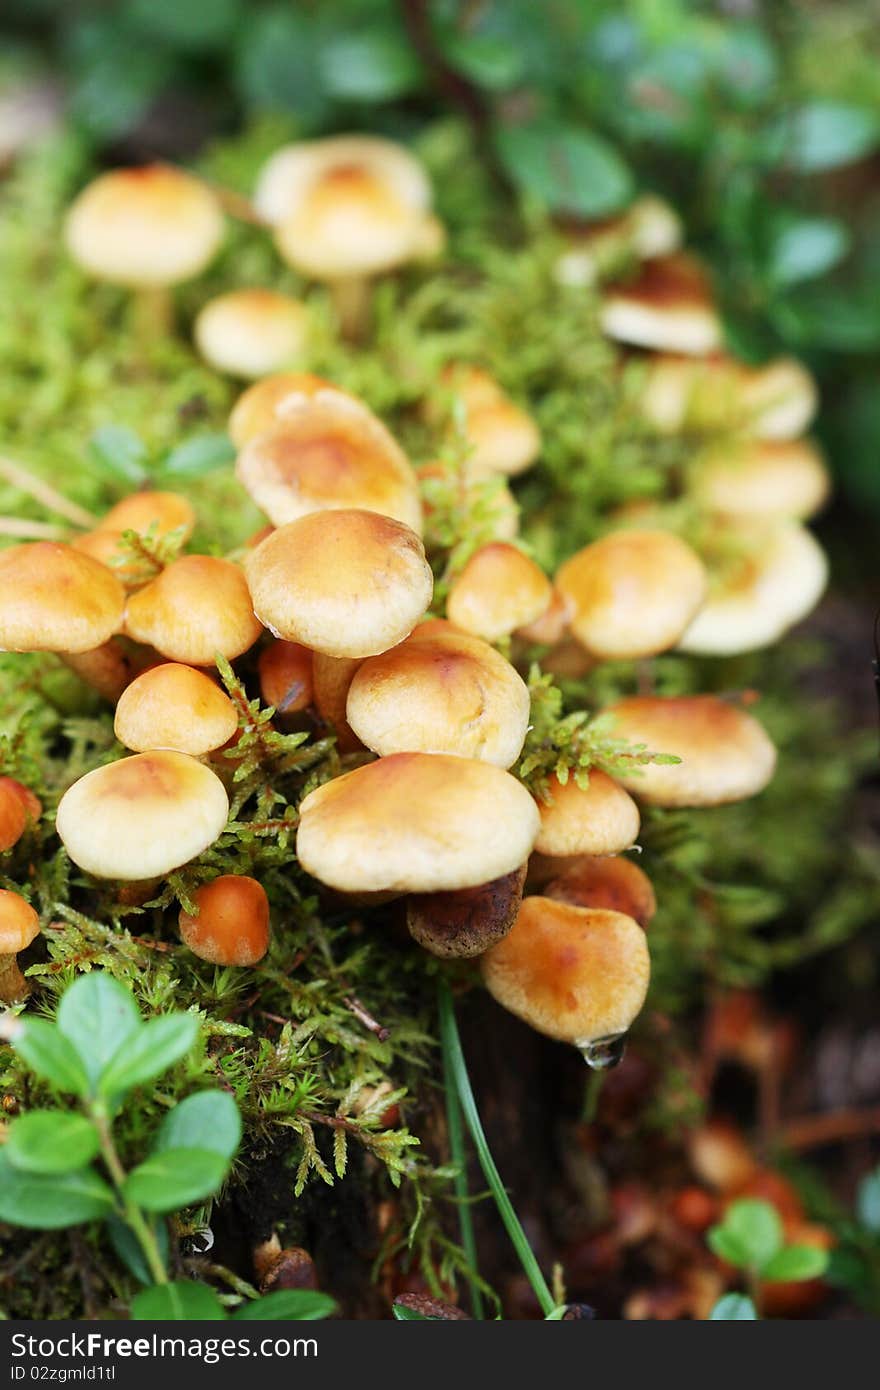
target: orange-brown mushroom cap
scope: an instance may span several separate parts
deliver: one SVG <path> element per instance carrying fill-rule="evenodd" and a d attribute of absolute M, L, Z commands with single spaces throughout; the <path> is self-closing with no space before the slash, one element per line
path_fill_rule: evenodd
<path fill-rule="evenodd" d="M 551 582 L 536 563 L 515 546 L 502 542 L 491 542 L 474 553 L 451 584 L 446 607 L 448 619 L 462 630 L 490 641 L 495 641 L 534 621 L 548 608 L 553 592 Z"/>
<path fill-rule="evenodd" d="M 541 437 L 537 426 L 530 416 L 507 395 L 500 386 L 487 372 L 475 367 L 449 366 L 443 374 L 463 408 L 463 430 L 471 449 L 467 462 L 468 473 L 472 475 L 492 474 L 515 475 L 522 473 L 536 461 L 541 449 Z"/>
<path fill-rule="evenodd" d="M 287 295 L 266 288 L 248 288 L 225 293 L 210 300 L 201 308 L 194 325 L 194 336 L 198 349 L 207 362 L 219 371 L 247 379 L 256 379 L 289 366 L 302 358 L 306 350 L 310 328 L 310 314 L 303 304 Z"/>
<path fill-rule="evenodd" d="M 610 337 L 632 345 L 674 353 L 701 356 L 717 350 L 722 343 L 722 328 L 707 278 L 701 266 L 691 256 L 681 253 L 644 263 L 635 279 L 612 286 L 604 294 L 600 316 L 602 327 Z"/>
<path fill-rule="evenodd" d="M 314 701 L 314 656 L 310 649 L 295 643 L 275 639 L 261 650 L 258 661 L 258 672 L 261 697 L 264 703 L 273 707 L 279 715 L 291 715 L 308 707 Z"/>
<path fill-rule="evenodd" d="M 218 652 L 230 661 L 250 648 L 262 631 L 262 625 L 255 616 L 245 576 L 240 568 L 229 560 L 201 555 L 188 555 L 173 561 L 155 579 L 129 598 L 125 614 L 125 631 L 136 640 L 146 643 L 174 661 L 201 666 L 213 665 Z"/>
<path fill-rule="evenodd" d="M 482 957 L 482 975 L 489 992 L 501 1005 L 543 1034 L 588 1050 L 590 1044 L 624 1034 L 644 1005 L 650 974 L 650 960 L 644 931 L 630 918 L 614 911 L 581 908 L 542 897 L 525 898 L 512 930 Z"/>
<path fill-rule="evenodd" d="M 137 752 L 159 749 L 171 749 L 198 756 L 220 747 L 232 737 L 237 727 L 237 715 L 231 700 L 207 675 L 189 666 L 176 663 L 163 663 L 145 671 L 126 687 L 117 704 L 114 726 L 116 736 L 123 745 Z"/>
<path fill-rule="evenodd" d="M 567 862 L 558 875 L 547 882 L 543 890 L 544 896 L 584 908 L 600 908 L 621 913 L 632 918 L 645 928 L 656 913 L 656 898 L 651 881 L 641 868 L 630 859 L 620 855 L 597 857 L 584 855 Z"/>
<path fill-rule="evenodd" d="M 409 634 L 430 603 L 434 580 L 420 540 L 410 528 L 392 518 L 362 510 L 336 510 L 312 513 L 279 528 L 245 557 L 245 566 L 256 615 L 277 636 L 300 643 L 329 656 L 364 657 L 385 651 Z"/>
<path fill-rule="evenodd" d="M 241 875 L 222 875 L 197 889 L 193 897 L 199 912 L 194 916 L 181 909 L 179 916 L 179 928 L 182 941 L 199 957 L 218 966 L 252 966 L 265 956 L 269 946 L 270 920 L 269 902 L 262 885 L 252 877 Z"/>
<path fill-rule="evenodd" d="M 12 956 L 25 949 L 36 937 L 40 931 L 40 924 L 38 915 L 31 905 L 19 894 L 10 890 L 0 890 L 0 956 Z"/>
<path fill-rule="evenodd" d="M 9 778 L 3 776 L 0 780 L 0 853 L 6 852 L 17 844 L 24 833 L 28 818 L 25 802 L 17 789 L 20 784 Z"/>
<path fill-rule="evenodd" d="M 581 787 L 572 773 L 563 785 L 555 775 L 550 779 L 549 792 L 551 799 L 539 802 L 541 825 L 535 847 L 540 853 L 556 857 L 583 854 L 605 855 L 617 853 L 632 846 L 638 835 L 640 823 L 638 808 L 626 790 L 600 769 L 594 768 L 589 771 L 588 785 Z"/>
<path fill-rule="evenodd" d="M 344 395 L 353 404 L 360 404 L 355 397 L 349 395 L 323 378 L 304 372 L 283 372 L 268 376 L 246 389 L 237 400 L 228 420 L 228 431 L 234 445 L 240 449 L 252 439 L 276 426 L 283 417 L 285 410 L 304 400 L 311 400 L 330 392 L 336 395 Z"/>
<path fill-rule="evenodd" d="M 0 553 L 0 649 L 15 651 L 50 651 L 62 653 L 82 653 L 100 646 L 121 629 L 126 594 L 121 583 L 106 566 L 69 546 L 59 543 L 42 541 L 12 547 Z"/>
<path fill-rule="evenodd" d="M 195 528 L 196 516 L 193 507 L 186 497 L 178 493 L 167 491 L 151 491 L 145 490 L 131 494 L 112 507 L 100 522 L 99 530 L 120 533 L 126 530 L 132 530 L 142 534 L 153 530 L 160 537 L 176 531 L 182 532 L 182 540 L 187 541 Z"/>

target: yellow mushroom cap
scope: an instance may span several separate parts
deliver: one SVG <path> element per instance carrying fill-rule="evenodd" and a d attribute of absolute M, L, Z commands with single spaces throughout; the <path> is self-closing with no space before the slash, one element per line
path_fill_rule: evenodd
<path fill-rule="evenodd" d="M 775 769 L 776 750 L 760 723 L 739 707 L 721 698 L 708 695 L 677 697 L 632 697 L 610 707 L 607 712 L 614 715 L 613 735 L 647 747 L 651 751 L 679 756 L 680 764 L 646 764 L 618 778 L 641 802 L 663 806 L 712 806 L 741 800 L 758 793 L 769 783 Z"/>
<path fill-rule="evenodd" d="M 177 531 L 182 531 L 184 541 L 190 537 L 195 527 L 196 519 L 194 509 L 187 498 L 178 493 L 162 491 L 141 491 L 124 498 L 107 513 L 100 523 L 99 530 L 120 533 L 126 530 L 132 530 L 141 534 L 154 530 L 159 537 Z"/>
<path fill-rule="evenodd" d="M 0 553 L 0 650 L 81 653 L 95 649 L 121 629 L 126 593 L 118 578 L 102 563 L 68 545 L 52 542 L 35 542 L 8 548 Z"/>
<path fill-rule="evenodd" d="M 277 527 L 316 511 L 331 509 L 362 509 L 393 517 L 419 533 L 422 519 L 417 477 L 404 453 L 381 421 L 364 407 L 341 393 L 332 390 L 290 402 L 275 427 L 248 440 L 235 463 L 237 477 L 257 504 Z"/>
<path fill-rule="evenodd" d="M 228 797 L 220 779 L 202 763 L 181 752 L 164 750 L 140 753 L 93 770 L 71 786 L 59 803 L 55 827 L 71 859 L 82 869 L 100 878 L 139 880 L 162 876 L 204 852 L 222 833 L 228 817 Z"/>
<path fill-rule="evenodd" d="M 629 917 L 614 911 L 584 908 L 538 896 L 524 899 L 512 930 L 481 957 L 484 984 L 497 1002 L 538 1031 L 550 1037 L 581 1047 L 625 1033 L 644 1005 L 650 974 L 650 960 L 644 931 Z"/>
<path fill-rule="evenodd" d="M 296 854 L 304 869 L 325 884 L 345 892 L 383 891 L 430 892 L 476 886 L 512 872 L 527 859 L 538 830 L 538 810 L 524 786 L 505 771 L 483 761 L 421 753 L 399 753 L 373 762 L 319 787 L 302 801 Z"/>
<path fill-rule="evenodd" d="M 451 584 L 447 600 L 447 617 L 460 629 L 491 641 L 497 640 L 532 622 L 545 612 L 552 598 L 553 586 L 538 565 L 515 546 L 502 542 L 491 542 L 474 553 Z"/>
<path fill-rule="evenodd" d="M 697 502 L 707 510 L 743 520 L 777 518 L 808 519 L 824 505 L 830 490 L 829 474 L 819 450 L 808 439 L 790 440 L 732 440 L 709 451 L 697 464 L 692 490 Z"/>
<path fill-rule="evenodd" d="M 549 793 L 552 800 L 539 802 L 541 825 L 535 846 L 539 853 L 554 857 L 585 854 L 598 855 L 615 854 L 632 846 L 638 835 L 640 824 L 638 808 L 626 790 L 600 769 L 590 769 L 588 786 L 580 787 L 572 774 L 564 785 L 555 775 L 550 780 Z"/>
<path fill-rule="evenodd" d="M 675 433 L 685 428 L 703 431 L 744 428 L 755 438 L 770 440 L 794 439 L 808 427 L 817 410 L 818 394 L 814 380 L 805 367 L 794 359 L 784 358 L 754 367 L 720 353 L 699 361 L 692 358 L 662 355 L 647 363 L 641 408 L 649 422 L 661 433 Z"/>
<path fill-rule="evenodd" d="M 719 349 L 723 330 L 703 268 L 690 256 L 679 254 L 646 262 L 635 279 L 609 288 L 604 295 L 600 315 L 601 325 L 608 336 L 623 342 L 645 348 L 697 356 L 702 356 Z"/>
<path fill-rule="evenodd" d="M 212 666 L 218 653 L 231 660 L 249 649 L 263 630 L 255 615 L 244 574 L 236 564 L 223 559 L 199 555 L 182 556 L 170 564 L 152 581 L 129 598 L 125 614 L 125 629 L 130 636 L 153 647 L 171 660 L 199 666 Z"/>
<path fill-rule="evenodd" d="M 298 644 L 275 639 L 260 651 L 258 669 L 261 697 L 264 703 L 273 707 L 279 715 L 289 715 L 306 708 L 313 702 L 314 694 L 313 654 L 309 649 Z"/>
<path fill-rule="evenodd" d="M 556 588 L 569 600 L 573 609 L 569 624 L 572 633 L 592 655 L 606 660 L 642 658 L 673 647 L 698 610 L 705 596 L 706 580 L 703 564 L 693 550 L 676 536 L 661 530 L 627 530 L 611 534 L 585 547 L 562 565 L 556 576 Z"/>
<path fill-rule="evenodd" d="M 10 890 L 0 890 L 0 956 L 14 955 L 23 950 L 36 938 L 40 931 L 40 924 L 38 915 L 31 905 L 19 894 Z"/>
<path fill-rule="evenodd" d="M 309 335 L 310 319 L 306 306 L 289 296 L 269 289 L 253 288 L 225 293 L 207 302 L 198 314 L 194 326 L 194 336 L 198 349 L 207 362 L 219 371 L 247 379 L 256 379 L 284 368 L 304 356 Z"/>
<path fill-rule="evenodd" d="M 434 580 L 418 535 L 399 521 L 363 509 L 315 512 L 280 527 L 246 556 L 245 565 L 255 611 L 273 634 L 333 657 L 365 657 L 385 652 L 409 634 L 430 603 Z"/>
<path fill-rule="evenodd" d="M 538 457 L 541 447 L 541 438 L 537 425 L 523 409 L 516 405 L 491 376 L 481 368 L 452 365 L 445 369 L 443 377 L 452 387 L 455 396 L 464 406 L 464 433 L 472 451 L 467 460 L 467 468 L 470 475 L 492 474 L 515 475 L 527 469 Z"/>
<path fill-rule="evenodd" d="M 580 856 L 567 862 L 558 876 L 548 881 L 544 889 L 544 896 L 585 908 L 599 908 L 624 913 L 646 928 L 655 914 L 657 905 L 652 883 L 642 869 L 630 859 L 623 856 L 610 856 L 602 857 Z"/>
<path fill-rule="evenodd" d="M 78 195 L 68 214 L 65 231 L 69 252 L 81 267 L 96 278 L 132 288 L 153 288 L 171 285 L 198 275 L 213 257 L 221 241 L 225 225 L 217 199 L 200 180 L 167 165 L 155 164 L 144 167 L 117 170 L 99 176 Z"/>
<path fill-rule="evenodd" d="M 821 597 L 827 581 L 828 565 L 824 551 L 808 530 L 795 521 L 779 521 L 760 528 L 752 521 L 743 536 L 744 554 L 731 562 L 710 589 L 708 600 L 678 642 L 679 650 L 709 655 L 730 655 L 762 648 L 775 643 L 786 631 L 807 616 Z"/>
<path fill-rule="evenodd" d="M 238 724 L 236 712 L 231 700 L 207 675 L 189 666 L 173 663 L 165 663 L 146 670 L 126 687 L 117 704 L 114 727 L 117 738 L 126 747 L 138 752 L 159 749 L 170 749 L 198 756 L 220 747 L 234 735 Z"/>
<path fill-rule="evenodd" d="M 450 754 L 483 760 L 505 768 L 511 766 L 521 752 L 528 725 L 530 702 L 527 686 L 510 663 L 485 641 L 456 630 L 451 624 L 436 620 L 421 625 L 398 646 L 361 664 L 352 682 L 347 697 L 347 722 L 364 744 L 382 756 L 407 751 Z"/>
<path fill-rule="evenodd" d="M 310 373 L 284 372 L 268 376 L 247 388 L 238 399 L 229 417 L 228 430 L 233 443 L 239 450 L 255 437 L 275 427 L 282 418 L 285 409 L 328 392 L 345 396 L 347 400 L 355 404 L 362 404 L 326 380 Z"/>

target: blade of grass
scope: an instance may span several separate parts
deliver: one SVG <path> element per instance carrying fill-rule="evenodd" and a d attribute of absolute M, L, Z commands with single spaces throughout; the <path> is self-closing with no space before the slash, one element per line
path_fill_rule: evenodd
<path fill-rule="evenodd" d="M 444 1040 L 443 1055 L 444 1086 L 446 1102 L 446 1113 L 450 1152 L 456 1170 L 454 1187 L 458 1203 L 459 1228 L 462 1247 L 467 1257 L 469 1270 L 476 1276 L 478 1271 L 476 1242 L 470 1205 L 467 1177 L 467 1157 L 461 1111 L 449 1053 Z M 472 1312 L 475 1319 L 484 1319 L 484 1310 L 482 1296 L 475 1276 L 470 1281 L 470 1295 Z"/>
<path fill-rule="evenodd" d="M 481 1166 L 502 1220 L 545 1317 L 554 1312 L 556 1303 L 543 1275 L 504 1186 L 488 1145 L 476 1105 L 461 1044 L 451 993 L 446 982 L 441 980 L 439 986 L 439 1014 L 443 1051 L 463 1115 L 474 1143 Z"/>

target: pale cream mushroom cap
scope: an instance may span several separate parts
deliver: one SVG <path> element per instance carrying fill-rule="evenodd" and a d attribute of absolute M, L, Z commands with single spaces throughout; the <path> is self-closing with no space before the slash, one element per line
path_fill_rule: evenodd
<path fill-rule="evenodd" d="M 333 390 L 289 403 L 276 426 L 249 440 L 238 455 L 235 475 L 276 527 L 316 511 L 332 509 L 361 509 L 392 517 L 420 533 L 422 516 L 417 477 L 403 451 L 380 420 L 359 403 Z"/>
<path fill-rule="evenodd" d="M 554 1039 L 582 1047 L 627 1032 L 645 1002 L 650 975 L 650 959 L 644 931 L 633 919 L 615 911 L 584 908 L 538 896 L 524 899 L 512 930 L 481 957 L 484 984 L 498 1003 L 538 1031 Z"/>
<path fill-rule="evenodd" d="M 84 870 L 100 878 L 139 880 L 162 876 L 199 855 L 221 835 L 228 817 L 228 798 L 222 783 L 210 769 L 189 755 L 174 751 L 156 751 L 137 754 L 91 771 L 69 788 L 59 803 L 56 824 L 59 835 L 72 861 Z"/>
<path fill-rule="evenodd" d="M 136 752 L 167 748 L 198 757 L 222 746 L 235 734 L 238 724 L 236 712 L 231 700 L 208 676 L 192 667 L 176 663 L 163 663 L 145 671 L 127 686 L 117 702 L 114 729 L 119 742 Z"/>
<path fill-rule="evenodd" d="M 806 617 L 820 599 L 828 579 L 828 563 L 823 549 L 807 529 L 794 521 L 781 521 L 759 528 L 752 521 L 743 536 L 744 556 L 731 562 L 711 587 L 705 604 L 678 642 L 679 650 L 708 655 L 730 655 L 766 647 L 776 642 L 787 630 Z"/>
<path fill-rule="evenodd" d="M 699 264 L 689 256 L 680 254 L 645 262 L 635 280 L 611 286 L 603 295 L 600 316 L 601 326 L 608 336 L 634 346 L 701 357 L 718 349 L 722 340 L 722 326 L 706 276 Z"/>
<path fill-rule="evenodd" d="M 429 210 L 431 202 L 430 185 L 421 163 L 398 143 L 377 136 L 341 135 L 283 146 L 272 155 L 261 170 L 254 196 L 255 207 L 262 217 L 275 227 L 287 220 L 326 173 L 341 168 L 362 167 L 374 171 L 392 190 L 401 203 L 424 212 Z"/>
<path fill-rule="evenodd" d="M 285 368 L 302 358 L 307 349 L 310 327 L 310 314 L 303 304 L 287 295 L 266 288 L 252 288 L 229 292 L 216 297 L 203 306 L 194 323 L 194 335 L 197 347 L 205 360 L 218 371 L 246 379 L 257 379 Z"/>
<path fill-rule="evenodd" d="M 228 420 L 228 431 L 235 446 L 240 449 L 255 437 L 275 427 L 281 420 L 286 409 L 296 407 L 300 402 L 331 393 L 335 396 L 344 395 L 346 400 L 366 411 L 367 407 L 323 378 L 304 372 L 281 372 L 266 377 L 246 389 L 237 400 Z"/>
<path fill-rule="evenodd" d="M 691 491 L 698 503 L 707 510 L 744 521 L 783 518 L 806 520 L 818 512 L 827 499 L 830 489 L 829 473 L 818 448 L 808 439 L 790 440 L 733 440 L 708 450 L 695 466 Z"/>
<path fill-rule="evenodd" d="M 232 561 L 203 555 L 188 555 L 173 561 L 152 581 L 129 598 L 125 615 L 125 631 L 136 640 L 148 644 L 173 661 L 200 666 L 213 666 L 218 652 L 230 661 L 250 648 L 262 631 L 262 625 L 255 616 L 244 573 Z"/>
<path fill-rule="evenodd" d="M 495 641 L 536 620 L 547 608 L 554 592 L 551 582 L 536 563 L 515 546 L 502 542 L 493 542 L 478 549 L 465 564 L 450 586 L 446 607 L 448 619 L 462 630 L 490 641 Z"/>
<path fill-rule="evenodd" d="M 632 530 L 617 531 L 585 547 L 560 567 L 554 585 L 571 604 L 570 631 L 591 655 L 607 660 L 634 659 L 650 656 L 674 646 L 700 607 L 706 592 L 706 574 L 701 560 L 685 542 L 665 530 Z"/>
<path fill-rule="evenodd" d="M 589 773 L 588 786 L 580 787 L 572 773 L 563 785 L 555 775 L 550 779 L 549 794 L 552 799 L 538 801 L 541 824 L 535 847 L 539 853 L 553 857 L 588 854 L 593 855 L 616 854 L 631 847 L 637 839 L 640 823 L 638 808 L 629 793 L 601 769 L 592 768 Z"/>
<path fill-rule="evenodd" d="M 780 358 L 761 366 L 750 366 L 720 353 L 702 360 L 663 354 L 646 363 L 641 408 L 646 417 L 660 433 L 675 433 L 687 428 L 704 431 L 745 428 L 754 438 L 770 440 L 794 439 L 805 431 L 816 413 L 818 398 L 817 386 L 807 369 L 793 358 Z"/>
<path fill-rule="evenodd" d="M 419 626 L 407 639 L 386 653 L 363 661 L 354 677 L 347 696 L 347 722 L 363 743 L 381 756 L 408 751 L 449 754 L 482 760 L 507 769 L 521 753 L 528 725 L 530 702 L 528 688 L 513 666 L 485 641 L 455 629 L 451 624 L 436 619 Z"/>
<path fill-rule="evenodd" d="M 319 787 L 302 801 L 296 851 L 303 869 L 322 882 L 343 892 L 397 891 L 422 893 L 476 886 L 512 872 L 528 858 L 539 826 L 537 807 L 525 787 L 507 772 L 483 761 L 423 753 L 399 753 L 380 759 Z"/>
<path fill-rule="evenodd" d="M 776 749 L 760 723 L 738 706 L 715 695 L 672 697 L 641 696 L 626 699 L 605 711 L 614 715 L 612 734 L 654 752 L 679 756 L 680 764 L 648 764 L 634 768 L 631 774 L 618 774 L 618 780 L 642 803 L 663 806 L 713 806 L 741 800 L 761 792 L 771 779 L 776 765 Z"/>
<path fill-rule="evenodd" d="M 126 593 L 118 578 L 101 562 L 62 543 L 40 541 L 11 547 L 0 553 L 0 650 L 29 652 L 42 651 L 76 654 L 94 650 L 121 630 Z"/>
<path fill-rule="evenodd" d="M 77 196 L 68 214 L 65 231 L 69 252 L 81 267 L 95 278 L 138 290 L 169 286 L 198 275 L 213 257 L 223 237 L 224 221 L 217 199 L 200 180 L 167 165 L 155 164 L 143 167 L 117 170 L 100 175 Z"/>
<path fill-rule="evenodd" d="M 333 657 L 362 657 L 376 655 L 397 644 L 412 631 L 431 601 L 434 580 L 419 537 L 409 527 L 391 518 L 361 509 L 315 512 L 279 528 L 245 557 L 245 567 L 256 614 L 275 635 Z"/>

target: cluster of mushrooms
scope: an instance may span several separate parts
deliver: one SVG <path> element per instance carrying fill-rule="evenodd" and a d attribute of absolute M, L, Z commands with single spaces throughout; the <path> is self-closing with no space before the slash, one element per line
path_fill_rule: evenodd
<path fill-rule="evenodd" d="M 62 795 L 56 828 L 73 863 L 100 880 L 156 880 L 204 852 L 227 826 L 230 762 L 220 756 L 237 734 L 236 709 L 216 678 L 215 661 L 255 653 L 262 697 L 280 720 L 311 710 L 357 765 L 307 794 L 299 807 L 295 858 L 312 878 L 361 906 L 403 898 L 410 934 L 437 957 L 479 957 L 485 986 L 501 1004 L 543 1033 L 577 1046 L 592 1064 L 605 1065 L 645 1001 L 650 969 L 645 930 L 656 906 L 650 880 L 625 852 L 638 843 L 641 806 L 707 807 L 753 796 L 769 782 L 777 755 L 765 731 L 736 698 L 633 696 L 612 707 L 614 736 L 680 760 L 633 763 L 630 773 L 552 777 L 546 798 L 537 798 L 513 773 L 529 729 L 530 697 L 518 665 L 540 645 L 552 662 L 639 661 L 670 649 L 723 654 L 770 644 L 811 608 L 825 581 L 824 557 L 803 525 L 827 492 L 825 466 L 802 434 L 816 405 L 812 381 L 793 361 L 754 370 L 722 353 L 720 323 L 702 270 L 679 250 L 679 222 L 665 205 L 646 198 L 618 220 L 574 234 L 557 270 L 571 291 L 598 280 L 604 331 L 643 355 L 643 409 L 656 431 L 694 434 L 694 469 L 683 484 L 721 558 L 717 572 L 650 507 L 631 509 L 549 578 L 517 542 L 517 504 L 507 481 L 537 463 L 543 442 L 535 422 L 478 363 L 449 363 L 443 377 L 470 445 L 460 484 L 499 479 L 496 533 L 452 576 L 439 613 L 424 543 L 427 485 L 447 469 L 436 457 L 415 465 L 365 402 L 308 372 L 310 308 L 270 288 L 236 290 L 206 303 L 193 326 L 198 351 L 219 371 L 251 382 L 229 418 L 238 479 L 268 521 L 243 551 L 228 557 L 181 552 L 149 577 L 137 570 L 126 536 L 189 538 L 196 519 L 186 496 L 138 491 L 69 543 L 31 542 L 0 552 L 0 648 L 20 652 L 53 651 L 116 705 L 115 734 L 131 754 L 88 773 Z M 426 174 L 408 151 L 379 138 L 341 137 L 282 148 L 263 169 L 248 215 L 271 228 L 280 255 L 301 274 L 330 286 L 343 332 L 363 331 L 373 278 L 443 249 Z M 131 289 L 147 321 L 167 321 L 171 287 L 200 273 L 219 249 L 227 200 L 200 180 L 166 165 L 104 173 L 77 197 L 65 229 L 72 258 L 91 276 Z M 269 906 L 261 884 L 245 876 L 223 875 L 198 890 L 198 914 L 180 914 L 182 939 L 207 961 L 252 966 L 269 948 Z M 0 950 L 11 964 L 39 927 L 26 901 L 7 892 L 0 903 Z M 7 850 L 37 810 L 22 789 L 21 813 L 0 811 Z M 446 444 L 438 421 L 437 458 Z"/>

